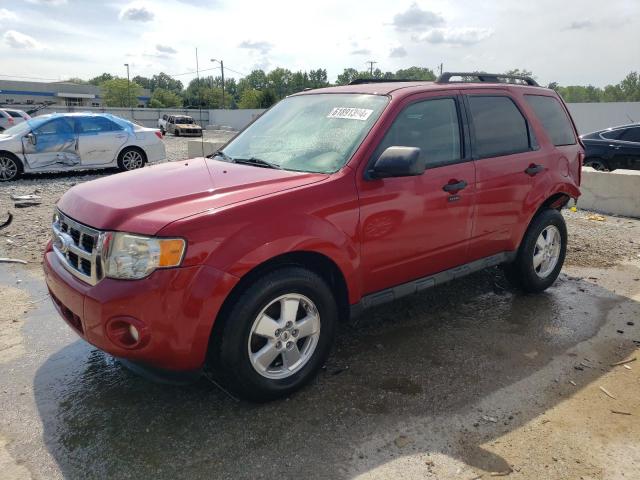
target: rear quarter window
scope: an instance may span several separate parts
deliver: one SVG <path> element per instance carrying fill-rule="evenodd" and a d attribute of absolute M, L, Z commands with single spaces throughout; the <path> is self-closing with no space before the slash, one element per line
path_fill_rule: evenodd
<path fill-rule="evenodd" d="M 576 141 L 572 126 L 566 112 L 558 100 L 553 97 L 538 95 L 525 95 L 525 100 L 534 111 L 535 114 L 542 124 L 546 132 L 555 146 L 574 145 Z"/>

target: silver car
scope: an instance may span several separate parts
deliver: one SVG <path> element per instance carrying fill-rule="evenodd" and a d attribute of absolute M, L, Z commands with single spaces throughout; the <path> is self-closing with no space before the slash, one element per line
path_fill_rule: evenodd
<path fill-rule="evenodd" d="M 109 114 L 78 113 L 44 115 L 23 122 L 0 133 L 0 182 L 13 180 L 23 173 L 49 172 L 118 167 L 125 171 L 143 167 L 147 163 L 157 162 L 167 158 L 161 132 L 157 129 L 143 127 Z"/>
<path fill-rule="evenodd" d="M 27 113 L 21 110 L 4 108 L 0 110 L 0 132 L 12 127 L 27 120 L 31 118 Z"/>

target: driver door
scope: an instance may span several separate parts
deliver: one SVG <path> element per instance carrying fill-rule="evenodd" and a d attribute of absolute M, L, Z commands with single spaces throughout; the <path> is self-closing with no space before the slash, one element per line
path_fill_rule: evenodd
<path fill-rule="evenodd" d="M 37 169 L 55 167 L 72 167 L 78 165 L 80 161 L 77 149 L 77 137 L 74 126 L 74 120 L 70 117 L 57 117 L 43 124 L 36 128 L 22 139 L 23 150 L 26 161 L 30 168 Z"/>
<path fill-rule="evenodd" d="M 473 212 L 475 201 L 475 167 L 466 146 L 460 99 L 455 93 L 447 95 L 441 93 L 413 96 L 406 101 L 372 156 L 372 162 L 389 146 L 419 147 L 428 167 L 422 175 L 371 180 L 361 179 L 358 186 L 360 203 L 362 249 L 363 293 L 368 294 L 458 266 L 467 262 L 467 248 L 471 233 Z"/>

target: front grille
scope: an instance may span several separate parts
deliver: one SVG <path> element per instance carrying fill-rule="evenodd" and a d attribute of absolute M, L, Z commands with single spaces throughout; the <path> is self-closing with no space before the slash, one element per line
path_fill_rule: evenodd
<path fill-rule="evenodd" d="M 102 279 L 102 270 L 100 246 L 100 238 L 102 232 L 82 224 L 57 211 L 52 225 L 53 235 L 53 250 L 67 270 L 73 275 L 89 284 L 94 285 Z"/>

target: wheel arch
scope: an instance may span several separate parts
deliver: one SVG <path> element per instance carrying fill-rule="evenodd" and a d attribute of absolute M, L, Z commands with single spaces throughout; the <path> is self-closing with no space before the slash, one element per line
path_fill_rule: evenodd
<path fill-rule="evenodd" d="M 21 158 L 15 153 L 7 150 L 0 150 L 0 155 L 4 155 L 13 158 L 17 163 L 18 171 L 17 176 L 13 178 L 15 179 L 17 178 L 24 172 L 24 168 L 25 164 Z"/>
<path fill-rule="evenodd" d="M 129 145 L 124 145 L 119 151 L 116 157 L 116 161 L 119 162 L 121 161 L 122 157 L 126 151 L 131 150 L 135 150 L 141 153 L 143 157 L 144 163 L 144 164 L 148 163 L 148 158 L 146 153 L 144 149 L 141 147 L 137 145 L 133 144 L 127 144 Z"/>

